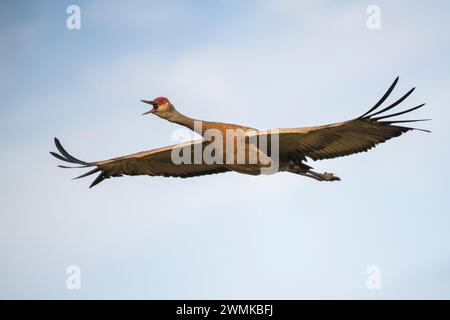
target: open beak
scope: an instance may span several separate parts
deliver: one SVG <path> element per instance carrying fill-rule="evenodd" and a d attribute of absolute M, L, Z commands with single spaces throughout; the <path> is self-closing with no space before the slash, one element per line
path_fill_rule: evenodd
<path fill-rule="evenodd" d="M 153 107 L 152 109 L 148 111 L 143 113 L 142 115 L 150 114 L 151 113 L 155 113 L 156 109 Z M 145 100 L 140 100 L 141 102 L 152 105 L 154 106 L 154 102 L 153 101 Z"/>

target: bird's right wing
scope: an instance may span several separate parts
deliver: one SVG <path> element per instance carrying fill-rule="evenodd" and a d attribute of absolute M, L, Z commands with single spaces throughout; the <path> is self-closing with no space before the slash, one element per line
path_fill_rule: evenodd
<path fill-rule="evenodd" d="M 54 157 L 60 160 L 71 163 L 81 165 L 76 167 L 58 166 L 64 168 L 80 168 L 95 167 L 94 169 L 76 178 L 82 178 L 98 172 L 100 173 L 90 186 L 90 188 L 94 186 L 102 181 L 111 177 L 117 177 L 125 175 L 142 175 L 172 177 L 179 177 L 183 178 L 227 172 L 231 170 L 220 164 L 208 164 L 204 162 L 203 157 L 199 157 L 200 161 L 195 161 L 194 155 L 200 151 L 203 155 L 203 151 L 208 142 L 203 140 L 192 141 L 185 143 L 137 153 L 121 157 L 108 160 L 93 162 L 85 162 L 78 159 L 69 154 L 62 146 L 58 139 L 55 137 L 55 144 L 60 153 L 50 152 Z M 174 153 L 177 158 L 178 164 L 174 163 L 173 159 Z M 183 157 L 185 152 L 190 153 L 189 157 Z M 189 160 L 179 163 L 181 158 Z"/>

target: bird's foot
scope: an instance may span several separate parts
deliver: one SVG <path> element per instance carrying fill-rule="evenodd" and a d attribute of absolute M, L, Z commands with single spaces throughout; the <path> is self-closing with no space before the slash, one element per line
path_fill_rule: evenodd
<path fill-rule="evenodd" d="M 334 173 L 329 173 L 325 172 L 320 176 L 326 181 L 340 181 L 341 179 L 333 174 Z"/>

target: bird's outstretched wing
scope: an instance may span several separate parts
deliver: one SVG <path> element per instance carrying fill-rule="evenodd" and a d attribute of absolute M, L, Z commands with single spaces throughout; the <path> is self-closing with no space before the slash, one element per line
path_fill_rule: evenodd
<path fill-rule="evenodd" d="M 413 88 L 395 102 L 383 108 L 381 106 L 392 92 L 398 81 L 398 76 L 384 95 L 373 107 L 360 117 L 348 121 L 315 127 L 284 129 L 279 129 L 279 143 L 280 153 L 288 154 L 292 152 L 303 158 L 306 156 L 314 160 L 319 160 L 340 157 L 369 150 L 377 145 L 411 130 L 419 130 L 429 132 L 428 130 L 418 129 L 395 124 L 430 120 L 429 119 L 409 120 L 391 120 L 392 117 L 397 116 L 411 112 L 424 106 L 424 104 L 402 111 L 389 114 L 384 113 L 396 107 L 402 102 L 413 92 L 415 88 Z"/>
<path fill-rule="evenodd" d="M 230 170 L 220 164 L 206 164 L 202 159 L 200 163 L 196 163 L 194 158 L 195 152 L 202 152 L 208 142 L 202 140 L 192 141 L 185 143 L 137 153 L 113 159 L 94 162 L 85 162 L 78 159 L 69 154 L 62 146 L 58 139 L 54 138 L 55 144 L 60 153 L 50 152 L 56 158 L 63 161 L 79 165 L 74 167 L 62 166 L 58 166 L 64 168 L 83 168 L 94 167 L 92 170 L 74 179 L 82 178 L 98 172 L 100 173 L 90 186 L 90 188 L 94 186 L 102 181 L 111 177 L 117 177 L 125 175 L 142 175 L 172 177 L 179 177 L 184 178 L 226 172 Z M 172 150 L 182 157 L 184 152 L 190 152 L 190 159 L 179 164 L 175 164 L 172 158 Z"/>

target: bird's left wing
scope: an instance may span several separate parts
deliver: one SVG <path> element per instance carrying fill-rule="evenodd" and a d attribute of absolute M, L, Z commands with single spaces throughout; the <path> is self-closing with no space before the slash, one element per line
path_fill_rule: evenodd
<path fill-rule="evenodd" d="M 227 172 L 231 170 L 220 164 L 208 164 L 203 160 L 203 156 L 198 157 L 199 161 L 196 161 L 195 156 L 196 152 L 202 155 L 205 147 L 209 142 L 202 140 L 192 141 L 185 143 L 137 153 L 121 157 L 103 161 L 89 162 L 82 161 L 69 154 L 62 146 L 58 139 L 54 138 L 55 144 L 60 153 L 50 152 L 56 158 L 63 161 L 79 165 L 75 167 L 58 166 L 64 168 L 82 168 L 95 167 L 92 170 L 76 178 L 82 178 L 98 172 L 100 173 L 90 186 L 92 187 L 104 180 L 111 177 L 117 177 L 125 175 L 142 175 L 172 177 L 179 177 L 183 178 Z M 174 162 L 174 155 L 178 158 Z M 184 156 L 186 151 L 189 156 Z M 180 161 L 181 158 L 188 161 Z"/>
<path fill-rule="evenodd" d="M 430 131 L 408 127 L 396 124 L 429 120 L 430 119 L 408 120 L 390 120 L 389 118 L 411 112 L 424 106 L 424 104 L 402 111 L 386 115 L 383 113 L 394 108 L 407 98 L 414 90 L 414 88 L 409 91 L 402 97 L 398 100 L 390 105 L 379 110 L 380 107 L 393 90 L 398 81 L 398 76 L 383 97 L 368 112 L 357 118 L 347 121 L 326 125 L 314 127 L 285 129 L 278 129 L 279 139 L 279 147 L 280 153 L 296 153 L 300 158 L 308 157 L 314 160 L 319 160 L 340 157 L 369 150 L 377 145 L 411 130 Z"/>

